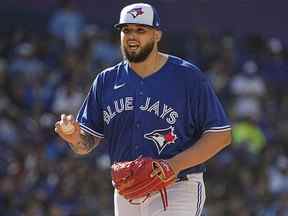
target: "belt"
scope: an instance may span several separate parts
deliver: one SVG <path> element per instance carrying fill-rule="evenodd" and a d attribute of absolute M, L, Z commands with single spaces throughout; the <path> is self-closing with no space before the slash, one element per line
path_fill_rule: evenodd
<path fill-rule="evenodd" d="M 188 177 L 186 176 L 181 176 L 176 179 L 176 183 L 179 182 L 184 181 L 188 181 Z"/>
<path fill-rule="evenodd" d="M 181 175 L 176 178 L 176 182 L 187 181 L 191 178 L 200 180 L 201 179 L 203 178 L 203 173 L 186 173 L 188 174 Z"/>

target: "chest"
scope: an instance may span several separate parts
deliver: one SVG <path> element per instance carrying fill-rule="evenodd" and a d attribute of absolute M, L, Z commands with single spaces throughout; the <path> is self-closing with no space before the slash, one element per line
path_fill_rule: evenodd
<path fill-rule="evenodd" d="M 164 80 L 140 80 L 130 80 L 123 82 L 117 82 L 113 83 L 104 91 L 102 101 L 102 106 L 104 117 L 104 121 L 108 124 L 117 117 L 128 115 L 136 115 L 148 119 L 158 119 L 159 121 L 163 121 L 170 125 L 175 124 L 178 119 L 184 116 L 188 109 L 188 100 L 189 96 L 185 86 L 180 80 L 170 79 L 166 79 Z"/>

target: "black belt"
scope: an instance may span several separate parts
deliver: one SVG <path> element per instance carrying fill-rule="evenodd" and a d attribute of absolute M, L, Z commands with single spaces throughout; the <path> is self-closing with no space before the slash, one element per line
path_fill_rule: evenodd
<path fill-rule="evenodd" d="M 181 176 L 176 179 L 176 183 L 179 182 L 184 181 L 188 181 L 188 177 L 186 176 Z"/>

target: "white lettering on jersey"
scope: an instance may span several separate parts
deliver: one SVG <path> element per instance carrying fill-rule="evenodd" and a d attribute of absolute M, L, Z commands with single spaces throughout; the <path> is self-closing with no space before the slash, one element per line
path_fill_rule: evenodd
<path fill-rule="evenodd" d="M 105 123 L 108 125 L 110 121 L 110 117 L 108 113 L 106 112 L 108 111 L 103 111 L 103 115 Z"/>
<path fill-rule="evenodd" d="M 133 110 L 133 97 L 126 97 L 124 100 L 124 98 L 119 99 L 114 101 L 114 106 L 112 106 L 112 108 L 109 106 L 107 106 L 106 110 L 103 111 L 103 117 L 106 124 L 108 125 L 113 118 L 118 114 L 124 112 L 122 111 L 126 111 Z M 125 104 L 124 105 L 124 101 L 125 99 Z"/>
<path fill-rule="evenodd" d="M 117 113 L 120 113 L 124 111 L 125 106 L 124 105 L 124 101 L 122 97 L 119 101 L 115 100 L 117 101 L 114 101 L 115 109 Z M 120 109 L 119 107 L 118 103 L 119 104 L 120 102 Z"/>
<path fill-rule="evenodd" d="M 116 111 L 112 112 L 110 106 L 107 106 L 107 110 L 110 118 L 111 119 L 116 116 L 116 112 L 114 112 Z"/>
<path fill-rule="evenodd" d="M 150 99 L 152 98 L 148 97 L 147 96 L 146 101 L 144 106 L 142 105 L 138 108 L 140 108 L 140 110 L 144 111 L 148 109 L 150 103 Z"/>
<path fill-rule="evenodd" d="M 165 116 L 172 111 L 173 111 L 173 108 L 169 107 L 165 104 L 164 105 L 163 110 L 161 115 L 160 118 L 164 119 Z"/>
<path fill-rule="evenodd" d="M 150 109 L 149 107 L 147 111 L 150 112 L 154 111 L 155 115 L 158 116 L 159 116 L 159 107 L 160 109 L 159 105 L 160 107 L 160 102 L 158 101 L 156 102 L 152 105 L 151 105 Z"/>
<path fill-rule="evenodd" d="M 133 110 L 133 97 L 126 97 L 125 100 L 125 110 L 129 111 L 127 110 Z"/>
<path fill-rule="evenodd" d="M 145 101 L 145 104 L 139 105 L 139 109 L 145 112 L 155 113 L 154 114 L 158 117 L 167 121 L 166 122 L 172 125 L 176 124 L 177 119 L 179 116 L 177 112 L 171 107 L 165 104 L 160 104 L 162 103 L 158 100 L 152 104 L 150 104 L 152 98 L 148 97 L 147 97 Z M 113 118 L 117 115 L 125 111 L 131 111 L 134 109 L 133 102 L 133 97 L 125 97 L 114 101 L 112 106 L 108 105 L 104 111 L 103 109 L 103 117 L 106 124 L 108 125 Z M 166 120 L 165 118 L 167 116 Z"/>
<path fill-rule="evenodd" d="M 171 112 L 169 116 L 171 117 L 167 118 L 166 117 L 166 121 L 170 124 L 172 125 L 173 123 L 174 125 L 178 117 L 178 113 L 174 111 L 172 112 Z"/>

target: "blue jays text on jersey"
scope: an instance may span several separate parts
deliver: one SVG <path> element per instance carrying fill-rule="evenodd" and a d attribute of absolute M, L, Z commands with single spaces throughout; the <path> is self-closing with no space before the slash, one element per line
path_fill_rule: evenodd
<path fill-rule="evenodd" d="M 167 123 L 172 125 L 175 124 L 176 120 L 178 117 L 178 113 L 171 107 L 165 104 L 161 104 L 159 100 L 155 102 L 151 102 L 151 97 L 146 97 L 144 104 L 140 105 L 137 109 L 153 113 L 157 116 L 162 119 L 166 118 L 164 119 L 168 122 Z M 117 115 L 122 113 L 124 111 L 132 111 L 134 108 L 133 101 L 134 97 L 125 97 L 114 101 L 112 106 L 108 105 L 104 110 L 103 112 L 104 122 L 108 125 L 113 118 Z"/>
<path fill-rule="evenodd" d="M 222 106 L 214 92 L 209 82 L 198 68 L 189 62 L 173 56 L 169 56 L 167 61 L 163 67 L 155 73 L 147 77 L 143 78 L 139 76 L 129 67 L 128 63 L 124 61 L 98 74 L 77 116 L 77 120 L 80 124 L 81 129 L 95 136 L 103 138 L 107 146 L 112 163 L 118 161 L 132 160 L 141 155 L 167 159 L 191 147 L 204 133 L 211 132 L 225 131 L 231 129 L 227 118 Z M 202 172 L 205 168 L 204 163 L 200 165 L 186 170 L 180 173 Z"/>

